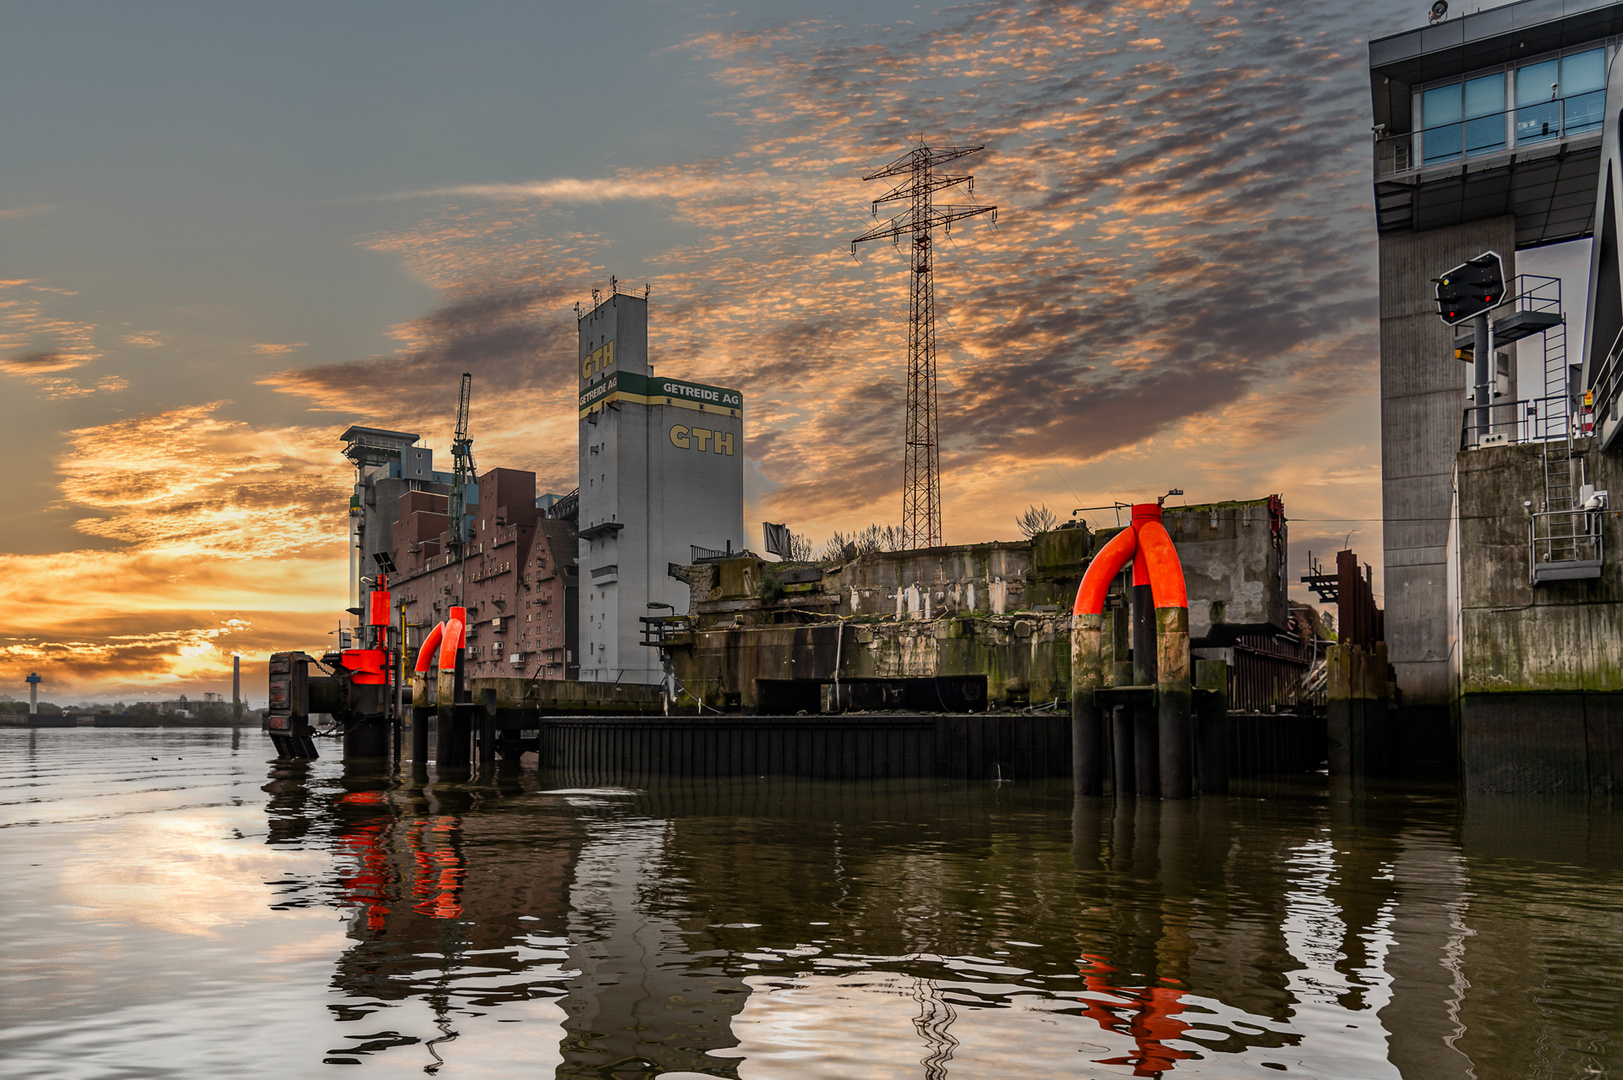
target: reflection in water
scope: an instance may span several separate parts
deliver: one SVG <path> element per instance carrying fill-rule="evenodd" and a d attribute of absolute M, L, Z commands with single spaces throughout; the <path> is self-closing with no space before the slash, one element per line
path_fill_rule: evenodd
<path fill-rule="evenodd" d="M 950 1001 L 945 998 L 934 980 L 915 978 L 912 995 L 919 1003 L 920 1013 L 912 1022 L 929 1050 L 921 1060 L 926 1080 L 940 1080 L 948 1075 L 946 1066 L 960 1042 L 950 1032 L 956 1014 Z"/>
<path fill-rule="evenodd" d="M 1404 787 L 1254 787 L 1229 798 L 1180 802 L 1073 800 L 1064 785 L 841 784 L 757 780 L 616 791 L 525 770 L 429 777 L 346 770 L 339 762 L 272 764 L 259 732 L 0 731 L 0 1061 L 7 1076 L 285 1077 L 326 1071 L 323 1060 L 393 1075 L 619 1077 L 1257 1077 L 1575 1077 L 1617 1070 L 1623 1003 L 1623 830 L 1604 806 L 1453 800 L 1451 792 Z"/>
<path fill-rule="evenodd" d="M 1172 1069 L 1177 1061 L 1193 1058 L 1193 1052 L 1176 1049 L 1170 1044 L 1185 1034 L 1191 1026 L 1177 1017 L 1183 1010 L 1183 992 L 1169 987 L 1149 986 L 1132 990 L 1112 985 L 1108 976 L 1115 971 L 1100 957 L 1084 955 L 1082 966 L 1086 986 L 1091 996 L 1085 998 L 1084 1014 L 1106 1030 L 1130 1037 L 1134 1044 L 1133 1052 L 1118 1057 L 1097 1059 L 1100 1064 L 1131 1065 L 1135 1076 L 1156 1076 Z"/>
<path fill-rule="evenodd" d="M 1472 1044 L 1501 1045 L 1506 1029 L 1473 1030 L 1472 1008 L 1533 998 L 1515 986 L 1476 983 L 1470 971 L 1507 942 L 1483 942 L 1458 807 L 1428 790 L 1338 794 L 1295 787 L 1192 802 L 1072 800 L 1064 786 L 968 786 L 922 782 L 850 785 L 758 780 L 633 790 L 567 788 L 565 778 L 509 770 L 427 783 L 353 774 L 324 789 L 280 765 L 267 785 L 273 842 L 324 843 L 338 858 L 332 879 L 283 882 L 278 905 L 336 904 L 351 911 L 351 946 L 337 963 L 335 1017 L 366 1029 L 326 1060 L 356 1063 L 376 1054 L 414 1052 L 425 1069 L 478 1052 L 460 1040 L 469 1021 L 523 1001 L 555 1001 L 549 1032 L 559 1077 L 842 1075 L 952 1076 L 1075 1075 L 1078 1052 L 1100 1076 L 1250 1076 L 1262 1068 L 1325 1076 L 1517 1076 Z M 1544 1014 L 1545 1063 L 1602 1063 L 1613 1050 L 1619 971 L 1596 980 L 1566 972 L 1571 994 L 1605 1001 L 1595 1026 L 1580 1031 Z M 1564 875 L 1591 876 L 1614 904 L 1591 904 L 1589 933 L 1617 934 L 1618 870 L 1544 865 L 1516 876 L 1529 903 Z M 428 1004 L 436 1027 L 414 1031 L 385 1017 L 410 1000 Z"/>

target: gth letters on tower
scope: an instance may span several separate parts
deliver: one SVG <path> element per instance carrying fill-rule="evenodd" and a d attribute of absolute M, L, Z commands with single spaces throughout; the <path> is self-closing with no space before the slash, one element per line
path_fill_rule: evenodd
<path fill-rule="evenodd" d="M 683 425 L 673 425 L 669 431 L 669 438 L 672 445 L 682 449 L 690 449 L 705 453 L 708 447 L 715 453 L 731 456 L 735 453 L 733 432 L 718 432 L 702 427 L 691 427 Z"/>

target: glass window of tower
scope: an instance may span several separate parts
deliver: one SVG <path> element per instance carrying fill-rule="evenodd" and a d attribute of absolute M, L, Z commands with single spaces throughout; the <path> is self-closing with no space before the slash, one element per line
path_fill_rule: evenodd
<path fill-rule="evenodd" d="M 1604 106 L 1604 92 L 1606 77 L 1605 48 L 1597 48 L 1520 66 L 1515 73 L 1516 137 L 1517 143 L 1530 143 L 1598 129 Z"/>
<path fill-rule="evenodd" d="M 1505 75 L 1501 72 L 1425 90 L 1421 97 L 1424 160 L 1427 164 L 1455 159 L 1465 155 L 1503 148 L 1507 142 L 1505 110 Z"/>

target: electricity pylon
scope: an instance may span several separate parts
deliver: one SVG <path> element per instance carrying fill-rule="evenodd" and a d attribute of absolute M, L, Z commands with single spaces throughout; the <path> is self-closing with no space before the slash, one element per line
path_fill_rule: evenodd
<path fill-rule="evenodd" d="M 899 176 L 907 178 L 872 203 L 875 217 L 879 203 L 909 200 L 909 210 L 851 240 L 852 246 L 870 240 L 889 238 L 899 245 L 901 236 L 910 235 L 911 309 L 908 348 L 908 376 L 902 531 L 907 549 L 937 546 L 942 543 L 937 411 L 934 297 L 932 269 L 932 231 L 939 226 L 948 229 L 954 221 L 991 212 L 996 221 L 996 206 L 958 205 L 934 206 L 933 193 L 965 182 L 973 195 L 973 176 L 936 176 L 934 170 L 937 165 L 980 151 L 984 146 L 929 147 L 921 145 L 862 180 Z"/>

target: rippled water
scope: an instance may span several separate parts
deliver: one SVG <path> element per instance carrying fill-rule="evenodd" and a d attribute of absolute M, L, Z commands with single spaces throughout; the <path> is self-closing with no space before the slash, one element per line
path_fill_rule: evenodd
<path fill-rule="evenodd" d="M 1463 810 L 1446 790 L 1389 787 L 1355 793 L 1284 784 L 1186 804 L 1073 802 L 1065 785 L 902 782 L 856 785 L 763 779 L 642 789 L 588 788 L 528 769 L 447 783 L 345 770 L 337 761 L 278 767 L 258 731 L 0 730 L 0 1075 L 8 1077 L 329 1077 L 349 1070 L 389 1076 L 730 1077 L 1582 1077 L 1623 1073 L 1623 831 L 1605 807 L 1472 800 Z"/>

